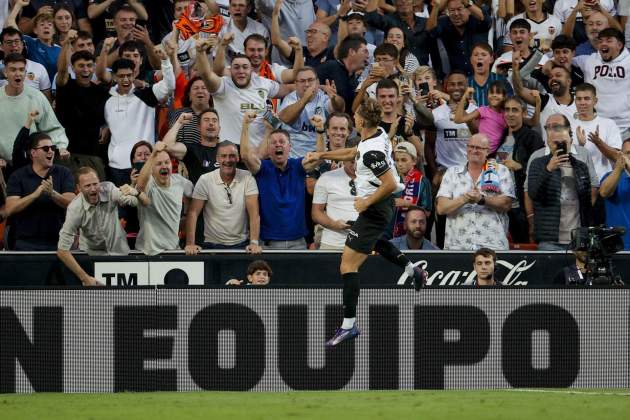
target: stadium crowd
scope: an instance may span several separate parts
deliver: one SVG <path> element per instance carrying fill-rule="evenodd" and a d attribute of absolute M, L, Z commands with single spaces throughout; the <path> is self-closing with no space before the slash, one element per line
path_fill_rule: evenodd
<path fill-rule="evenodd" d="M 394 216 L 387 234 L 399 249 L 507 250 L 511 245 L 549 250 L 566 249 L 573 228 L 603 224 L 630 226 L 630 59 L 629 0 L 312 0 L 0 0 L 2 75 L 0 91 L 0 217 L 4 250 L 53 251 L 86 283 L 93 281 L 72 258 L 72 249 L 122 256 L 134 248 L 149 255 L 183 247 L 190 256 L 202 249 L 242 249 L 255 254 L 265 249 L 341 249 L 356 216 L 355 163 L 318 160 L 318 152 L 356 147 L 359 141 L 352 115 L 366 101 L 376 101 L 382 112 L 380 126 L 388 133 L 397 170 L 405 187 L 395 200 Z M 630 250 L 630 228 L 624 242 Z"/>

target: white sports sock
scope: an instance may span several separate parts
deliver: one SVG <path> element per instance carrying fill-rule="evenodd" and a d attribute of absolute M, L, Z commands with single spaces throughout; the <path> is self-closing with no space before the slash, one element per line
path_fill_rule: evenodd
<path fill-rule="evenodd" d="M 351 329 L 354 325 L 356 321 L 356 318 L 344 318 L 343 321 L 341 328 L 344 329 Z"/>
<path fill-rule="evenodd" d="M 412 277 L 414 274 L 414 266 L 410 261 L 405 267 L 405 273 L 410 277 Z"/>

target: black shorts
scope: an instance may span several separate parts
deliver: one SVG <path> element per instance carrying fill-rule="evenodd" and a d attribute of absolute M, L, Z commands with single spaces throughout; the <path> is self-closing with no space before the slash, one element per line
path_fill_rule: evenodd
<path fill-rule="evenodd" d="M 368 255 L 372 252 L 377 241 L 389 226 L 394 213 L 394 201 L 391 196 L 383 200 L 370 206 L 363 212 L 359 216 L 349 231 L 346 240 L 345 245 L 358 252 Z"/>

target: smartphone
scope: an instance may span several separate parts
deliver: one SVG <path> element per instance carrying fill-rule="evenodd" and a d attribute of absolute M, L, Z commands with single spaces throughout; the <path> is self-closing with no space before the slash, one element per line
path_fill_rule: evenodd
<path fill-rule="evenodd" d="M 430 85 L 426 82 L 424 82 L 419 84 L 420 93 L 423 97 L 424 96 L 428 95 L 430 89 L 429 86 Z"/>
<path fill-rule="evenodd" d="M 275 115 L 274 116 L 272 111 L 268 109 L 268 110 L 265 111 L 263 115 L 263 119 L 267 121 L 274 129 L 279 128 L 281 124 L 281 122 Z"/>
<path fill-rule="evenodd" d="M 566 143 L 560 143 L 559 145 L 558 143 L 557 149 L 558 155 L 563 155 L 567 154 L 567 148 Z"/>
<path fill-rule="evenodd" d="M 133 169 L 134 169 L 138 172 L 140 172 L 142 169 L 145 163 L 146 162 L 134 162 L 132 165 Z"/>
<path fill-rule="evenodd" d="M 405 75 L 404 73 L 399 76 L 399 80 L 402 86 L 409 83 L 409 80 L 406 74 Z"/>

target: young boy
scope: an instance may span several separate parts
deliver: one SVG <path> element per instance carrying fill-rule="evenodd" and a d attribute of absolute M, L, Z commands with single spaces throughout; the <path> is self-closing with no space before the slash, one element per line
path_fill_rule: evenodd
<path fill-rule="evenodd" d="M 267 262 L 263 260 L 256 260 L 249 264 L 247 271 L 247 284 L 242 280 L 235 279 L 231 279 L 226 282 L 226 285 L 237 286 L 244 285 L 242 284 L 248 285 L 261 286 L 269 284 L 272 274 L 273 274 L 271 268 Z"/>
<path fill-rule="evenodd" d="M 399 174 L 404 180 L 404 189 L 401 194 L 401 197 L 395 199 L 395 212 L 393 232 L 393 238 L 402 236 L 406 233 L 405 226 L 405 219 L 409 206 L 419 206 L 427 210 L 426 217 L 430 216 L 432 205 L 432 198 L 430 181 L 424 175 L 416 166 L 418 153 L 414 145 L 408 142 L 400 142 L 395 149 L 395 163 Z"/>
<path fill-rule="evenodd" d="M 496 80 L 505 81 L 508 92 L 508 96 L 512 96 L 513 92 L 511 86 L 507 81 L 505 76 L 490 71 L 494 60 L 494 53 L 492 48 L 487 42 L 479 42 L 473 46 L 470 60 L 473 70 L 473 74 L 468 77 L 468 86 L 474 88 L 475 92 L 472 98 L 475 102 L 477 106 L 488 106 L 487 96 L 490 83 Z"/>
<path fill-rule="evenodd" d="M 61 51 L 61 47 L 53 43 L 53 38 L 55 34 L 54 21 L 53 15 L 49 13 L 39 12 L 33 19 L 35 38 L 25 35 L 23 37 L 28 53 L 28 58 L 33 61 L 40 63 L 45 67 L 50 79 L 53 80 L 57 70 L 57 62 Z M 22 0 L 17 0 L 5 23 L 5 27 L 11 27 L 19 29 L 16 21 L 17 16 L 24 7 L 28 5 L 28 1 Z"/>

